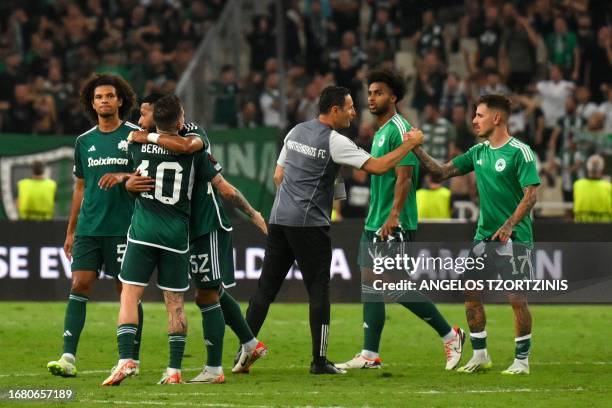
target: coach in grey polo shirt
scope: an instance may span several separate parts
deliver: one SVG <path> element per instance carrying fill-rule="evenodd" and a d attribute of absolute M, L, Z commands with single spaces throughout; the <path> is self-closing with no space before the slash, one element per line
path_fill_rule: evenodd
<path fill-rule="evenodd" d="M 329 235 L 335 180 L 341 165 L 347 165 L 375 174 L 382 174 L 394 168 L 411 149 L 422 143 L 423 135 L 416 129 L 405 135 L 403 144 L 395 150 L 379 158 L 372 157 L 334 129 L 348 128 L 356 114 L 348 88 L 331 86 L 324 89 L 319 100 L 319 118 L 296 125 L 287 135 L 277 163 L 274 179 L 278 188 L 270 217 L 266 251 L 257 291 L 250 301 L 247 311 L 247 321 L 256 336 L 259 332 L 269 309 L 294 261 L 298 263 L 309 297 L 313 360 L 309 371 L 314 374 L 340 374 L 346 371 L 337 368 L 326 358 L 330 316 L 329 287 L 329 271 L 331 260 L 331 243 Z"/>

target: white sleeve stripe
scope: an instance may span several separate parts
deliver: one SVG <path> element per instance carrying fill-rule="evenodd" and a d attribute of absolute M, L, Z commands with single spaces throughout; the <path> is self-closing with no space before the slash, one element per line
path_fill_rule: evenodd
<path fill-rule="evenodd" d="M 527 150 L 523 147 L 517 144 L 511 144 L 515 147 L 521 150 L 521 151 L 526 162 L 532 161 L 532 160 Z"/>
<path fill-rule="evenodd" d="M 514 147 L 520 149 L 523 155 L 526 162 L 534 161 L 533 160 L 533 156 L 531 152 L 530 151 L 529 147 L 521 143 L 517 142 L 513 140 L 509 143 Z"/>
<path fill-rule="evenodd" d="M 142 130 L 139 126 L 132 123 L 128 121 L 125 121 L 125 125 L 127 125 L 127 126 L 135 129 Z"/>
<path fill-rule="evenodd" d="M 398 129 L 402 135 L 406 132 L 406 128 L 405 128 L 404 124 L 400 118 L 397 115 L 392 118 L 393 122 L 395 123 L 398 128 Z"/>

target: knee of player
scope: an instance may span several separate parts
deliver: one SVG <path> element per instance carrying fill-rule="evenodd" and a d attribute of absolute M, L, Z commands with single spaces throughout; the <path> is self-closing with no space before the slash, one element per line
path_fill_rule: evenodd
<path fill-rule="evenodd" d="M 78 276 L 73 276 L 71 287 L 71 293 L 89 294 L 91 293 L 95 280 L 95 274 L 93 279 L 86 276 L 80 276 L 76 275 Z"/>
<path fill-rule="evenodd" d="M 198 289 L 196 293 L 195 301 L 197 305 L 210 304 L 219 302 L 219 288 L 213 288 L 209 289 Z"/>

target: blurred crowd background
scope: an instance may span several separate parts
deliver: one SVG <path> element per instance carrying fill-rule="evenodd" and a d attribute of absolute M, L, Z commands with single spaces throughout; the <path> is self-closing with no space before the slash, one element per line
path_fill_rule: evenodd
<path fill-rule="evenodd" d="M 209 87 L 215 97 L 208 129 L 278 127 L 281 136 L 294 124 L 317 117 L 318 93 L 331 82 L 351 89 L 359 117 L 345 134 L 368 150 L 376 127 L 367 109 L 365 76 L 370 69 L 384 67 L 395 69 L 403 74 L 411 90 L 398 108 L 410 123 L 423 129 L 426 136 L 426 149 L 441 161 L 447 161 L 476 143 L 471 126 L 475 100 L 484 93 L 500 93 L 511 97 L 513 109 L 509 125 L 511 134 L 529 144 L 537 152 L 544 188 L 541 193 L 550 202 L 573 202 L 575 182 L 580 179 L 609 177 L 612 152 L 612 2 L 596 0 L 518 0 L 514 1 L 474 0 L 296 0 L 283 2 L 282 13 L 276 13 L 274 1 L 240 30 L 248 49 L 248 70 L 225 64 Z M 81 81 L 93 72 L 113 72 L 127 79 L 140 97 L 153 92 L 173 92 L 203 38 L 221 15 L 226 0 L 33 0 L 24 2 L 11 0 L 0 3 L 0 132 L 77 135 L 91 127 L 77 99 Z M 349 199 L 336 205 L 336 218 L 364 216 L 368 206 L 369 178 L 359 170 L 344 170 Z M 473 176 L 463 176 L 443 185 L 423 177 L 422 188 L 438 191 L 452 203 L 458 201 L 478 202 Z M 283 16 L 285 75 L 280 76 L 276 45 L 276 31 L 278 15 Z M 550 208 L 567 214 L 567 205 Z M 286 120 L 281 113 L 281 99 L 286 110 Z M 454 206 L 449 218 L 461 211 Z M 280 89 L 285 89 L 285 99 L 281 98 Z"/>

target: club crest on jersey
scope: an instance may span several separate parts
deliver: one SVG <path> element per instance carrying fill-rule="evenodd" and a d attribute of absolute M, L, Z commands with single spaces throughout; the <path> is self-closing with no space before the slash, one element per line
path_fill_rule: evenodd
<path fill-rule="evenodd" d="M 384 143 L 385 139 L 385 135 L 382 135 L 378 142 L 378 147 L 382 147 Z"/>
<path fill-rule="evenodd" d="M 128 141 L 126 140 L 122 140 L 118 143 L 117 147 L 119 150 L 126 151 L 128 150 Z"/>
<path fill-rule="evenodd" d="M 506 166 L 506 163 L 504 159 L 502 158 L 501 158 L 497 160 L 495 164 L 495 168 L 497 172 L 500 172 L 504 170 Z"/>

